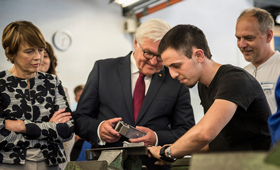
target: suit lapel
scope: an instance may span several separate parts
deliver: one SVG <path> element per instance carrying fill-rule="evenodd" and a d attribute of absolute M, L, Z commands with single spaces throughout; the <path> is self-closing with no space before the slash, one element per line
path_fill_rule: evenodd
<path fill-rule="evenodd" d="M 134 122 L 133 109 L 132 98 L 131 81 L 131 74 L 130 61 L 130 57 L 131 53 L 129 53 L 119 64 L 119 70 L 123 92 L 126 102 L 128 110 L 129 110 L 129 115 L 132 122 Z"/>
<path fill-rule="evenodd" d="M 136 125 L 139 122 L 146 112 L 150 105 L 154 99 L 165 77 L 165 69 L 163 66 L 163 69 L 158 73 L 154 74 L 152 78 L 151 83 L 148 90 L 142 105 L 137 119 L 136 121 Z"/>

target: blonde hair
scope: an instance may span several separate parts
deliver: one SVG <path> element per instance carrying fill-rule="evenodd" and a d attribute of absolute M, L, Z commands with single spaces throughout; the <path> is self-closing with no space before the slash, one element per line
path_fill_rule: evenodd
<path fill-rule="evenodd" d="M 31 22 L 27 21 L 16 21 L 7 25 L 4 30 L 2 36 L 2 45 L 5 51 L 5 54 L 9 62 L 14 63 L 14 57 L 17 52 L 18 52 L 19 48 L 22 43 L 26 44 L 32 47 L 41 48 L 45 48 L 45 40 L 43 35 L 39 29 Z"/>

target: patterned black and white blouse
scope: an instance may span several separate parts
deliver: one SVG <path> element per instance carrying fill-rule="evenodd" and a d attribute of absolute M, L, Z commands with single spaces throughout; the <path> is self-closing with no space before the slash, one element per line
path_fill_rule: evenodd
<path fill-rule="evenodd" d="M 56 165 L 66 161 L 65 155 L 62 143 L 71 139 L 74 131 L 74 123 L 72 119 L 66 123 L 62 123 L 48 122 L 54 113 L 54 112 L 65 108 L 67 112 L 71 112 L 60 80 L 55 75 L 39 72 L 37 74 L 34 78 L 30 79 L 30 91 L 28 88 L 27 80 L 13 76 L 8 70 L 0 72 L 0 163 L 17 164 L 25 164 L 26 152 L 29 149 L 39 149 L 43 155 L 48 166 L 49 165 Z M 24 120 L 26 127 L 26 133 L 18 133 L 5 129 L 5 120 Z"/>

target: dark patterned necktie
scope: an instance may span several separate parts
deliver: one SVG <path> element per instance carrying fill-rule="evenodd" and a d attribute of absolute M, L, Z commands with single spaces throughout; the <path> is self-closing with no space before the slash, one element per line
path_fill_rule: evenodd
<path fill-rule="evenodd" d="M 143 73 L 139 72 L 139 76 L 136 83 L 134 91 L 133 100 L 134 117 L 134 121 L 136 122 L 137 118 L 143 102 L 145 95 L 145 86 L 144 79 L 145 75 Z"/>

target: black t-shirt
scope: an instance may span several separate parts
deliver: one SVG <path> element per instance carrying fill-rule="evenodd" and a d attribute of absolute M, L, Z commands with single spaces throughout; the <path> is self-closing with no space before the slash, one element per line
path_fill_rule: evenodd
<path fill-rule="evenodd" d="M 204 85 L 200 83 L 198 85 L 199 94 L 204 111 L 206 113 L 213 103 L 215 99 L 222 99 L 230 101 L 238 105 L 237 109 L 234 115 L 227 125 L 222 130 L 218 135 L 209 145 L 210 151 L 230 151 L 253 150 L 268 150 L 270 147 L 271 141 L 267 121 L 268 118 L 271 114 L 266 98 L 260 85 L 257 80 L 244 70 L 240 68 L 230 65 L 222 65 L 217 72 L 208 88 Z"/>

